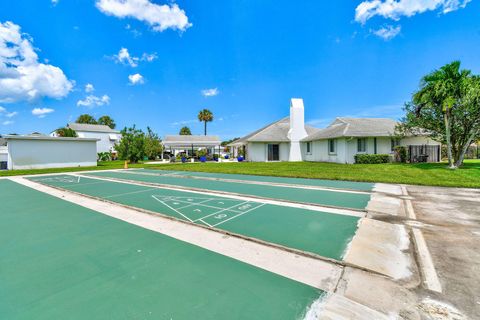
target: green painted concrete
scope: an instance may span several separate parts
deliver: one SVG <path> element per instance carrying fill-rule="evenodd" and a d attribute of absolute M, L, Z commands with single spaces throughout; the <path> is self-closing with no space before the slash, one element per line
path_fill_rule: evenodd
<path fill-rule="evenodd" d="M 231 174 L 185 171 L 177 171 L 158 169 L 137 169 L 140 171 L 159 173 L 173 173 L 184 176 L 203 177 L 240 180 L 266 182 L 312 186 L 353 190 L 362 191 L 372 191 L 375 183 L 347 181 L 335 180 L 315 179 L 295 178 L 281 177 L 263 176 L 253 175 Z"/>
<path fill-rule="evenodd" d="M 300 319 L 309 305 L 324 294 L 316 289 L 209 251 L 129 224 L 50 196 L 7 180 L 0 180 L 0 257 L 0 319 L 7 319 L 167 319 Z"/>
<path fill-rule="evenodd" d="M 355 217 L 274 205 L 265 205 L 250 201 L 250 208 L 246 208 L 247 213 L 243 214 L 241 209 L 233 207 L 229 210 L 223 210 L 240 204 L 244 201 L 228 199 L 221 197 L 209 196 L 182 191 L 170 190 L 85 178 L 81 177 L 80 184 L 75 181 L 70 183 L 62 181 L 64 176 L 60 176 L 47 178 L 38 177 L 30 178 L 32 180 L 93 196 L 107 199 L 118 203 L 145 209 L 167 215 L 184 220 L 191 219 L 200 224 L 205 224 L 198 219 L 211 214 L 218 213 L 202 220 L 209 224 L 222 223 L 214 227 L 224 230 L 297 249 L 310 252 L 333 259 L 342 260 L 345 251 L 357 228 L 358 218 Z M 194 204 L 207 200 L 211 202 L 195 205 L 188 203 L 188 198 L 194 199 Z M 159 202 L 158 199 L 164 200 L 168 197 L 176 197 L 176 200 Z M 235 216 L 232 220 L 225 221 Z M 256 208 L 248 212 L 252 207 Z"/>
<path fill-rule="evenodd" d="M 108 177 L 169 185 L 209 190 L 214 191 L 230 192 L 245 195 L 252 195 L 267 198 L 292 201 L 353 209 L 365 209 L 370 199 L 370 194 L 349 193 L 324 190 L 303 189 L 263 185 L 245 184 L 211 180 L 204 180 L 189 178 L 182 178 L 173 176 L 155 175 L 144 175 L 139 172 L 138 174 L 133 172 L 127 173 L 119 171 L 109 171 L 107 172 L 99 172 L 89 173 L 89 175 L 101 177 Z"/>

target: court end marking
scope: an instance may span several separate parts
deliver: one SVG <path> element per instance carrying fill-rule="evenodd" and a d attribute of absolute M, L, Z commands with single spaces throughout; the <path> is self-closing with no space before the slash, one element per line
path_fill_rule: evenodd
<path fill-rule="evenodd" d="M 215 227 L 226 222 L 241 216 L 247 213 L 252 211 L 253 210 L 261 207 L 265 205 L 266 204 L 261 204 L 257 206 L 246 211 L 231 217 L 218 223 L 213 225 L 213 227 Z"/>
<path fill-rule="evenodd" d="M 347 208 L 343 208 L 320 205 L 300 203 L 282 200 L 278 200 L 253 196 L 249 196 L 219 191 L 214 192 L 192 188 L 188 188 L 162 184 L 145 182 L 141 182 L 133 180 L 115 178 L 103 177 L 91 175 L 83 176 L 82 177 L 104 181 L 107 181 L 132 185 L 143 186 L 150 186 L 159 189 L 173 190 L 178 191 L 192 193 L 239 200 L 255 202 L 287 207 L 297 208 L 331 214 L 337 214 L 357 217 L 362 218 L 366 216 L 366 211 Z M 69 175 L 78 175 L 77 173 Z"/>
<path fill-rule="evenodd" d="M 421 230 L 412 226 L 412 232 L 415 245 L 417 250 L 421 273 L 424 278 L 424 282 L 426 286 L 429 290 L 441 293 L 442 291 L 442 287 L 435 268 L 434 264 L 425 239 Z M 411 200 L 407 199 L 404 199 L 406 212 L 408 218 L 416 220 L 416 214 L 415 214 Z M 409 196 L 406 186 L 402 186 L 402 194 L 405 196 Z"/>
<path fill-rule="evenodd" d="M 310 256 L 304 253 L 288 250 L 284 247 L 218 230 L 213 230 L 204 226 L 183 221 L 170 217 L 160 215 L 118 204 L 93 198 L 71 191 L 64 190 L 19 177 L 8 177 L 7 179 L 38 191 L 89 209 L 105 215 L 197 246 L 254 266 L 327 292 L 334 292 L 342 273 L 343 266 L 337 262 Z"/>
<path fill-rule="evenodd" d="M 194 220 L 194 222 L 200 220 L 203 222 L 205 222 L 201 219 L 204 219 L 214 215 L 216 215 L 222 212 L 227 211 L 228 211 L 233 208 L 248 203 L 248 200 L 247 202 L 239 203 L 241 204 L 236 204 L 232 206 L 225 208 L 217 208 L 220 210 L 218 211 L 203 217 L 200 219 Z M 239 211 L 234 211 L 237 212 Z"/>
<path fill-rule="evenodd" d="M 193 222 L 192 220 L 185 215 L 180 212 L 164 202 L 165 201 L 160 200 L 154 195 L 152 195 L 152 199 L 153 198 L 164 205 L 185 218 L 191 222 Z"/>

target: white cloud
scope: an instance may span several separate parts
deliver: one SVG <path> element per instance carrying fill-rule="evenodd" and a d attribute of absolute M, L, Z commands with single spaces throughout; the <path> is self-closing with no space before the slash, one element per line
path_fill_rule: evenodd
<path fill-rule="evenodd" d="M 170 28 L 176 30 L 184 31 L 192 25 L 188 20 L 184 10 L 180 9 L 177 4 L 166 5 L 168 4 L 160 5 L 156 4 L 148 0 L 96 0 L 96 7 L 103 13 L 120 18 L 134 18 L 144 22 L 151 26 L 154 31 L 158 31 L 160 32 Z"/>
<path fill-rule="evenodd" d="M 5 121 L 1 123 L 6 126 L 6 125 L 10 125 L 14 123 L 14 121 L 8 120 Z"/>
<path fill-rule="evenodd" d="M 90 93 L 94 91 L 95 89 L 93 85 L 89 83 L 85 85 L 85 91 L 86 93 Z"/>
<path fill-rule="evenodd" d="M 6 112 L 5 117 L 10 118 L 11 118 L 17 115 L 19 113 L 15 111 L 11 112 L 7 113 Z"/>
<path fill-rule="evenodd" d="M 129 75 L 128 78 L 131 85 L 143 84 L 144 82 L 144 78 L 141 74 L 137 73 L 135 74 Z"/>
<path fill-rule="evenodd" d="M 403 16 L 409 17 L 421 13 L 440 9 L 441 12 L 445 14 L 465 7 L 471 0 L 367 0 L 369 1 L 364 1 L 357 6 L 355 12 L 355 20 L 363 24 L 372 17 L 377 16 L 381 16 L 388 19 L 398 20 Z"/>
<path fill-rule="evenodd" d="M 210 97 L 215 96 L 219 94 L 219 92 L 218 88 L 210 88 L 212 89 L 207 89 L 201 90 L 201 94 L 205 97 Z"/>
<path fill-rule="evenodd" d="M 59 0 L 51 0 L 51 2 L 54 6 L 58 4 L 59 2 Z"/>
<path fill-rule="evenodd" d="M 27 35 L 22 33 L 20 26 L 8 21 L 4 23 L 0 23 L 0 102 L 10 103 L 20 101 L 32 101 L 43 97 L 47 97 L 59 99 L 67 96 L 74 86 L 74 82 L 67 79 L 63 71 L 57 67 L 49 64 L 39 63 L 38 57 L 32 44 L 32 39 Z"/>
<path fill-rule="evenodd" d="M 141 57 L 132 56 L 129 52 L 127 48 L 121 48 L 118 54 L 113 56 L 113 59 L 118 63 L 119 63 L 133 67 L 137 67 L 139 62 L 144 61 L 151 62 L 158 58 L 157 54 L 155 53 L 143 53 Z"/>
<path fill-rule="evenodd" d="M 397 36 L 401 31 L 401 27 L 400 25 L 396 26 L 388 25 L 376 30 L 371 30 L 371 34 L 372 33 L 377 36 L 384 39 L 386 41 L 390 40 Z"/>
<path fill-rule="evenodd" d="M 0 107 L 0 113 L 6 112 L 6 108 L 5 108 L 1 106 Z"/>
<path fill-rule="evenodd" d="M 192 119 L 190 120 L 184 120 L 173 122 L 169 125 L 174 126 L 184 126 L 189 124 L 198 123 L 198 119 Z"/>
<path fill-rule="evenodd" d="M 32 113 L 32 115 L 37 116 L 39 118 L 44 118 L 47 114 L 55 112 L 54 111 L 54 109 L 48 108 L 35 108 L 31 111 Z"/>
<path fill-rule="evenodd" d="M 110 102 L 110 98 L 108 95 L 104 95 L 101 97 L 96 96 L 92 95 L 88 95 L 84 100 L 80 100 L 77 102 L 77 106 L 83 106 L 88 108 L 92 108 L 98 106 L 108 105 Z"/>

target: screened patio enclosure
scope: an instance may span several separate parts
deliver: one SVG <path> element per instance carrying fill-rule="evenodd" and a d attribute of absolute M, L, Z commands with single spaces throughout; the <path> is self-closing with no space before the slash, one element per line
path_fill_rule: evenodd
<path fill-rule="evenodd" d="M 221 146 L 221 142 L 218 136 L 189 135 L 166 135 L 163 143 L 165 152 L 170 152 L 171 155 L 176 156 L 181 153 L 185 153 L 187 156 L 191 157 L 195 155 L 198 150 L 206 150 L 208 155 L 219 154 L 223 151 L 223 147 Z"/>

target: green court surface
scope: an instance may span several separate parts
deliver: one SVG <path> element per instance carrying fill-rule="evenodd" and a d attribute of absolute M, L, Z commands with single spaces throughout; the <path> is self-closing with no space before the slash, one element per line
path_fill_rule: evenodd
<path fill-rule="evenodd" d="M 0 319 L 227 319 L 301 319 L 312 302 L 322 297 L 324 293 L 316 289 L 221 255 L 127 223 L 31 189 L 8 180 L 0 180 L 0 257 Z"/>
<path fill-rule="evenodd" d="M 89 173 L 89 175 L 101 177 L 106 177 L 167 185 L 233 193 L 252 196 L 305 203 L 327 206 L 337 207 L 360 210 L 364 210 L 370 199 L 370 194 L 360 193 L 341 192 L 337 191 L 293 188 L 268 185 L 245 184 L 222 181 L 197 179 L 185 177 L 175 177 L 175 175 L 163 175 L 161 172 L 151 173 L 140 171 L 115 171 L 93 172 Z"/>
<path fill-rule="evenodd" d="M 362 191 L 372 191 L 375 183 L 347 181 L 336 180 L 314 179 L 296 178 L 282 177 L 264 176 L 252 175 L 230 174 L 188 171 L 177 171 L 158 169 L 131 169 L 131 171 L 142 171 L 154 173 L 161 173 L 172 174 L 181 176 L 202 177 L 222 179 L 238 180 L 249 181 L 285 184 L 299 185 L 343 189 Z"/>
<path fill-rule="evenodd" d="M 210 195 L 198 194 L 185 191 L 173 190 L 115 182 L 65 175 L 43 177 L 31 177 L 30 180 L 100 198 L 166 215 L 250 237 L 342 261 L 346 248 L 357 230 L 358 217 L 328 213 L 285 206 L 265 204 L 253 201 L 246 201 Z"/>

